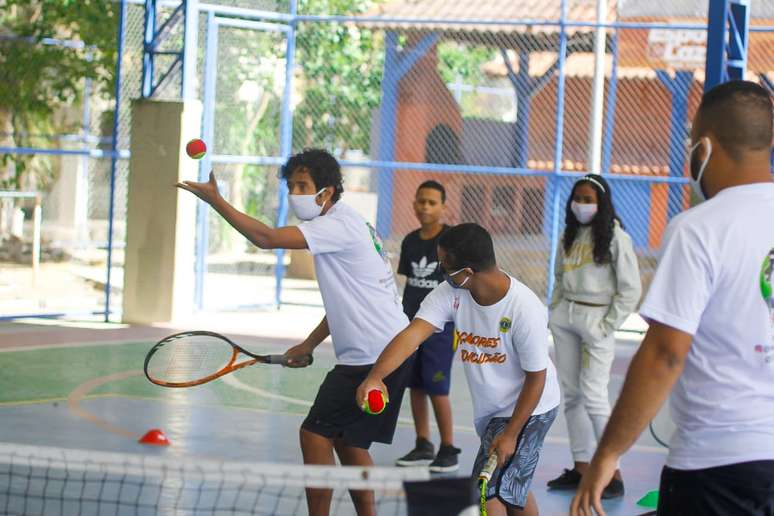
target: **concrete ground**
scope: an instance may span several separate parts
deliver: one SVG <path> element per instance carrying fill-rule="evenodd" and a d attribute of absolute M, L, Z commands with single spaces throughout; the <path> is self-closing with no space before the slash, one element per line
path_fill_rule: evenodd
<path fill-rule="evenodd" d="M 0 442 L 172 456 L 298 464 L 302 462 L 297 437 L 298 428 L 325 373 L 335 363 L 330 344 L 322 344 L 312 367 L 298 371 L 257 365 L 201 387 L 176 390 L 152 386 L 141 374 L 143 356 L 156 340 L 178 329 L 207 329 L 227 333 L 249 350 L 278 353 L 301 340 L 324 315 L 320 307 L 286 306 L 280 310 L 202 314 L 189 321 L 182 321 L 175 327 L 135 327 L 91 321 L 71 322 L 28 320 L 0 325 Z M 665 451 L 646 431 L 622 461 L 627 495 L 622 499 L 604 502 L 609 515 L 629 515 L 647 512 L 636 501 L 658 486 L 659 471 L 665 460 Z M 544 483 L 570 465 L 566 424 L 561 414 L 550 430 L 533 483 L 542 515 L 566 514 L 571 494 L 548 492 Z M 472 426 L 472 404 L 459 360 L 454 363 L 451 397 L 454 409 L 456 444 L 462 448 L 460 475 L 469 474 L 479 443 Z M 376 445 L 371 450 L 377 464 L 388 465 L 413 446 L 414 436 L 408 402 L 403 403 L 401 418 L 392 446 Z M 610 388 L 611 401 L 617 398 L 628 363 L 641 337 L 636 333 L 620 333 Z M 160 451 L 137 444 L 137 438 L 150 428 L 163 428 L 173 445 Z M 626 327 L 640 329 L 642 322 L 632 318 Z"/>

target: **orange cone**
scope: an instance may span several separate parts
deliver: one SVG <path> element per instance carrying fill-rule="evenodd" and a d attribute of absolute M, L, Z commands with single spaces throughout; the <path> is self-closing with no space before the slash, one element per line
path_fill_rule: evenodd
<path fill-rule="evenodd" d="M 162 430 L 158 429 L 151 429 L 145 434 L 140 438 L 138 442 L 142 444 L 160 446 L 169 446 L 171 443 L 167 437 Z"/>

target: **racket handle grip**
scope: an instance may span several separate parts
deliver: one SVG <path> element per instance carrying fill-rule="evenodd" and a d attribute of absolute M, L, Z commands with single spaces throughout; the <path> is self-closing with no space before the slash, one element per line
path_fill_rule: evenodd
<path fill-rule="evenodd" d="M 277 365 L 288 366 L 289 360 L 290 360 L 287 356 L 283 354 L 284 355 L 269 355 L 267 363 Z M 312 364 L 313 360 L 312 355 L 305 355 L 305 356 L 297 360 L 297 364 L 305 367 Z"/>
<path fill-rule="evenodd" d="M 485 480 L 488 482 L 491 478 L 497 466 L 497 455 L 498 454 L 494 453 L 489 456 L 485 465 L 479 474 L 479 480 Z"/>

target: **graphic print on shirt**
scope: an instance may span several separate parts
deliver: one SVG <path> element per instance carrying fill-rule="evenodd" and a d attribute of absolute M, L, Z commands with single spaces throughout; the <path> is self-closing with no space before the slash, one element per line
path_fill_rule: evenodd
<path fill-rule="evenodd" d="M 387 260 L 386 252 L 384 250 L 383 242 L 373 226 L 368 222 L 366 222 L 368 229 L 376 251 L 386 262 Z"/>
<path fill-rule="evenodd" d="M 764 259 L 761 269 L 760 278 L 760 291 L 768 310 L 770 333 L 771 337 L 770 342 L 756 345 L 755 348 L 756 353 L 762 354 L 765 363 L 770 364 L 774 363 L 774 248 L 772 248 Z"/>
<path fill-rule="evenodd" d="M 438 261 L 433 261 L 428 263 L 427 257 L 423 255 L 419 262 L 411 262 L 412 276 L 408 278 L 407 283 L 413 287 L 428 289 L 433 289 L 437 287 L 439 283 L 437 280 L 427 279 L 426 278 L 434 273 L 438 267 Z"/>
<path fill-rule="evenodd" d="M 594 262 L 593 253 L 593 247 L 591 243 L 587 242 L 576 241 L 573 244 L 569 252 L 564 254 L 563 267 L 564 272 L 571 272 L 581 268 Z"/>
<path fill-rule="evenodd" d="M 455 351 L 461 344 L 466 345 L 461 348 L 460 354 L 462 362 L 467 362 L 475 364 L 502 364 L 506 362 L 508 356 L 502 351 L 498 351 L 502 344 L 505 337 L 504 334 L 494 337 L 481 336 L 471 332 L 461 331 L 455 327 L 454 333 L 453 348 Z"/>

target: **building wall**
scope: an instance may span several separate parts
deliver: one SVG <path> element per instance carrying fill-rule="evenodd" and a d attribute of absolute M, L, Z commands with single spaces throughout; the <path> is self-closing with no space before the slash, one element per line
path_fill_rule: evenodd
<path fill-rule="evenodd" d="M 458 105 L 437 71 L 437 57 L 436 48 L 432 47 L 414 66 L 404 77 L 400 84 L 397 112 L 395 157 L 396 161 L 421 163 L 426 161 L 426 144 L 428 136 L 435 127 L 443 124 L 460 138 L 462 131 L 462 116 Z M 445 173 L 431 174 L 398 168 L 395 172 L 395 187 L 393 193 L 393 213 L 392 234 L 402 235 L 416 228 L 417 224 L 413 214 L 412 204 L 416 187 L 423 181 L 434 177 L 449 184 L 451 191 L 455 189 L 455 181 Z"/>
<path fill-rule="evenodd" d="M 395 182 L 392 234 L 401 235 L 417 227 L 411 204 L 417 185 L 430 178 L 443 182 L 447 190 L 447 221 L 452 224 L 469 221 L 479 222 L 496 234 L 530 234 L 543 231 L 545 179 L 519 176 L 437 173 L 397 170 Z M 459 108 L 436 71 L 435 51 L 431 51 L 401 84 L 396 151 L 396 160 L 425 162 L 425 141 L 431 129 L 439 124 L 446 124 L 459 136 L 464 164 L 490 166 L 509 166 L 514 142 L 512 123 L 461 119 Z M 611 159 L 611 169 L 617 173 L 645 175 L 668 175 L 671 95 L 657 78 L 644 77 L 618 79 Z M 655 249 L 659 245 L 667 219 L 667 186 L 644 184 L 629 184 L 616 196 L 618 209 L 630 228 L 638 247 Z M 582 171 L 585 167 L 590 112 L 591 78 L 566 77 L 563 158 L 562 169 Z M 535 169 L 553 170 L 557 82 L 553 79 L 532 99 L 528 167 Z M 694 81 L 689 94 L 689 114 L 693 114 L 701 96 L 701 84 Z M 509 213 L 503 210 L 508 202 L 513 206 Z"/>

